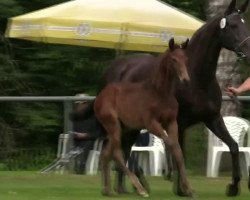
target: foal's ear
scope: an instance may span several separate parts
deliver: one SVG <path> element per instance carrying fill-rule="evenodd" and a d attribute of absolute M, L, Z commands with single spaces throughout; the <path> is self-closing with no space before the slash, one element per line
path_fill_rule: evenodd
<path fill-rule="evenodd" d="M 189 39 L 188 39 L 183 43 L 182 42 L 181 46 L 183 49 L 187 48 L 189 41 Z"/>
<path fill-rule="evenodd" d="M 227 9 L 225 13 L 225 15 L 228 15 L 232 13 L 235 9 L 236 4 L 236 0 L 232 0 Z"/>
<path fill-rule="evenodd" d="M 249 0 L 246 0 L 244 4 L 240 6 L 239 11 L 240 9 L 240 12 L 244 13 L 247 9 L 248 8 Z"/>
<path fill-rule="evenodd" d="M 169 47 L 170 51 L 173 51 L 175 46 L 174 38 L 171 38 L 169 41 Z"/>

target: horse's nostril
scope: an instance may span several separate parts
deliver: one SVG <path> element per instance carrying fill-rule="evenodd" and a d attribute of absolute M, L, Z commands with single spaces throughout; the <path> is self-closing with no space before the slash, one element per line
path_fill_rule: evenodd
<path fill-rule="evenodd" d="M 190 81 L 190 78 L 189 77 L 185 77 L 182 81 L 183 84 L 188 85 Z"/>
<path fill-rule="evenodd" d="M 237 56 L 239 59 L 243 59 L 247 57 L 243 52 L 237 52 Z"/>

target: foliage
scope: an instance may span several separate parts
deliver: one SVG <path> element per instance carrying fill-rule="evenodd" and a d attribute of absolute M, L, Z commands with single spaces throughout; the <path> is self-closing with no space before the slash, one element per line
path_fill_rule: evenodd
<path fill-rule="evenodd" d="M 79 47 L 73 46 L 45 44 L 31 42 L 27 41 L 11 40 L 10 41 L 3 37 L 6 21 L 1 20 L 0 61 L 0 95 L 5 96 L 61 96 L 72 95 L 83 92 L 95 95 L 98 80 L 104 68 L 110 60 L 114 58 L 114 51 L 110 50 Z M 1 113 L 0 130 L 5 139 L 1 142 L 4 148 L 10 149 L 15 147 L 30 146 L 30 147 L 48 145 L 56 147 L 56 142 L 58 134 L 63 131 L 63 111 L 62 104 L 58 103 L 49 104 L 48 103 L 0 102 Z M 61 0 L 52 0 L 40 1 L 36 0 L 26 1 L 9 0 L 0 2 L 0 12 L 3 16 L 3 19 L 46 7 L 58 3 L 65 2 Z"/>
<path fill-rule="evenodd" d="M 48 165 L 54 160 L 56 152 L 50 148 L 31 148 L 27 149 L 21 148 L 17 148 L 19 149 L 13 149 L 10 151 L 2 150 L 0 155 L 1 159 L 0 166 L 0 170 L 5 171 L 10 171 L 29 170 L 38 170 L 43 168 Z"/>
<path fill-rule="evenodd" d="M 187 13 L 188 13 L 199 18 L 203 20 L 205 20 L 205 7 L 204 5 L 206 0 L 177 0 L 179 1 L 173 0 L 163 0 L 167 3 L 177 8 L 179 8 Z"/>

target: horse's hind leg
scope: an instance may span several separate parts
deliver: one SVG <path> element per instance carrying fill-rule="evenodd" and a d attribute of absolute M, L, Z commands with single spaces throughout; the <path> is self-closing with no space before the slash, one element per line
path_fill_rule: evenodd
<path fill-rule="evenodd" d="M 135 174 L 130 171 L 126 166 L 125 161 L 124 161 L 121 149 L 116 147 L 116 148 L 113 149 L 113 154 L 114 158 L 119 166 L 125 174 L 127 174 L 135 188 L 137 189 L 138 194 L 139 194 L 144 197 L 148 197 L 149 196 L 146 191 L 141 184 Z"/>
<path fill-rule="evenodd" d="M 167 180 L 172 181 L 173 175 L 173 167 L 172 156 L 169 151 L 168 147 L 165 144 L 165 151 L 166 163 L 164 171 L 165 171 L 164 174 L 164 179 Z"/>
<path fill-rule="evenodd" d="M 132 184 L 137 188 L 138 193 L 142 196 L 147 197 L 148 195 L 147 193 L 140 183 L 136 176 L 131 172 L 129 170 L 126 166 L 121 148 L 121 129 L 119 119 L 115 115 L 107 113 L 105 113 L 105 116 L 99 117 L 99 119 L 102 123 L 104 127 L 107 132 L 108 140 L 108 147 L 107 155 L 111 155 L 109 154 L 112 153 L 114 159 L 123 172 L 128 175 L 131 180 Z M 104 170 L 108 169 L 107 168 L 106 164 L 105 166 Z M 106 173 L 103 177 L 107 177 Z M 103 159 L 105 163 L 106 159 Z"/>
<path fill-rule="evenodd" d="M 110 168 L 109 164 L 111 159 L 111 146 L 109 142 L 110 141 L 105 141 L 101 154 L 101 158 L 102 176 L 103 185 L 102 194 L 106 196 L 112 196 L 113 194 L 111 190 L 111 185 L 110 172 Z"/>
<path fill-rule="evenodd" d="M 122 148 L 123 153 L 125 162 L 127 163 L 127 162 L 130 158 L 131 148 L 132 146 L 135 142 L 138 134 L 134 134 L 129 131 L 127 135 L 127 131 L 124 137 L 122 136 L 121 140 Z M 121 194 L 124 193 L 128 193 L 127 189 L 126 188 L 125 179 L 125 175 L 123 171 L 117 166 L 116 167 L 116 173 L 114 189 L 116 192 Z M 131 168 L 130 170 L 132 171 Z"/>
<path fill-rule="evenodd" d="M 118 165 L 124 173 L 128 175 L 132 183 L 136 188 L 138 193 L 139 194 L 144 197 L 147 197 L 148 195 L 147 193 L 139 181 L 135 174 L 130 171 L 126 166 L 121 148 L 121 132 L 120 123 L 118 119 L 116 118 L 112 119 L 115 120 L 115 126 L 111 129 L 107 130 L 109 134 L 109 137 L 110 143 L 112 147 L 113 156 Z"/>

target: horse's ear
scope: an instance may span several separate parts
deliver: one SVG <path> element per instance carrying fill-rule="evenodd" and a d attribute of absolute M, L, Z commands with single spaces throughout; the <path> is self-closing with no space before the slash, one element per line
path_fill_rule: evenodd
<path fill-rule="evenodd" d="M 248 8 L 249 0 L 246 0 L 244 4 L 240 6 L 239 11 L 240 9 L 240 12 L 244 13 L 247 9 Z"/>
<path fill-rule="evenodd" d="M 189 41 L 189 39 L 188 39 L 183 43 L 182 42 L 181 46 L 183 49 L 187 48 Z"/>
<path fill-rule="evenodd" d="M 236 4 L 236 0 L 232 0 L 227 9 L 225 13 L 225 15 L 228 15 L 232 13 L 235 9 Z"/>
<path fill-rule="evenodd" d="M 169 47 L 170 51 L 173 51 L 175 46 L 174 38 L 171 38 L 169 41 Z"/>

